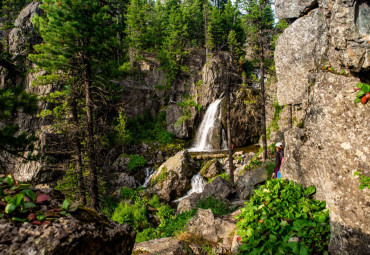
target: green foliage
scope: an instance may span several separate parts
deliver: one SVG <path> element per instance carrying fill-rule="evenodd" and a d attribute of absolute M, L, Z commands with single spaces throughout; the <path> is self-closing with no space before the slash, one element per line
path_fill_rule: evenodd
<path fill-rule="evenodd" d="M 280 114 L 284 108 L 284 106 L 281 106 L 276 102 L 275 101 L 274 106 L 275 110 L 273 118 L 266 131 L 266 135 L 267 139 L 270 139 L 271 133 L 271 127 L 275 133 L 276 132 L 280 129 L 279 128 L 278 122 L 280 118 Z"/>
<path fill-rule="evenodd" d="M 194 99 L 187 94 L 184 95 L 184 100 L 180 102 L 178 102 L 178 104 L 182 109 L 183 114 L 175 123 L 176 127 L 177 126 L 181 124 L 187 120 L 191 119 L 193 117 L 191 109 L 194 107 L 198 112 L 202 110 L 203 106 L 200 104 L 195 103 Z"/>
<path fill-rule="evenodd" d="M 76 203 L 70 204 L 69 200 L 64 200 L 61 208 L 50 208 L 50 204 L 44 204 L 51 199 L 49 195 L 38 193 L 36 194 L 33 188 L 30 184 L 16 182 L 11 175 L 0 175 L 0 219 L 3 218 L 17 222 L 29 222 L 36 225 L 49 225 L 54 220 L 64 215 L 70 215 L 69 212 L 73 212 L 77 210 L 80 205 Z M 44 206 L 49 207 L 46 215 Z"/>
<path fill-rule="evenodd" d="M 129 132 L 127 129 L 127 121 L 126 117 L 123 112 L 124 111 L 120 111 L 119 113 L 118 120 L 117 118 L 118 123 L 115 127 L 116 135 L 116 139 L 118 144 L 124 144 L 129 138 Z"/>
<path fill-rule="evenodd" d="M 366 104 L 367 102 L 370 98 L 370 85 L 365 83 L 360 83 L 362 82 L 358 83 L 357 83 L 356 87 L 358 88 L 354 89 L 358 92 L 356 94 L 356 98 L 354 101 L 355 103 L 359 103 Z"/>
<path fill-rule="evenodd" d="M 111 195 L 103 197 L 101 205 L 101 212 L 109 218 L 111 218 L 112 217 L 115 210 L 118 206 L 119 202 L 116 196 L 114 195 Z"/>
<path fill-rule="evenodd" d="M 225 180 L 228 181 L 230 180 L 230 176 L 231 175 L 227 174 L 227 172 L 222 172 L 221 174 L 217 175 L 214 177 L 209 179 L 208 182 L 209 183 L 211 183 L 215 178 L 220 177 Z"/>
<path fill-rule="evenodd" d="M 365 188 L 370 189 L 370 177 L 364 176 L 360 171 L 356 171 L 354 174 L 354 176 L 359 176 L 360 178 L 360 183 L 361 183 L 359 187 L 360 190 L 361 188 L 361 190 Z"/>
<path fill-rule="evenodd" d="M 6 169 L 4 164 L 8 156 L 23 157 L 25 152 L 29 152 L 33 150 L 33 143 L 36 139 L 35 135 L 24 132 L 20 132 L 20 127 L 16 124 L 12 124 L 11 121 L 18 113 L 20 111 L 26 114 L 34 114 L 38 110 L 37 101 L 37 95 L 29 94 L 20 86 L 16 86 L 10 88 L 0 89 L 0 120 L 3 124 L 0 128 L 0 168 Z"/>
<path fill-rule="evenodd" d="M 311 198 L 315 192 L 315 187 L 312 186 L 306 189 L 300 185 L 283 179 L 284 180 L 270 180 L 256 190 L 249 201 L 241 211 L 237 225 L 242 244 L 239 249 L 241 253 L 256 254 L 327 254 L 328 244 L 330 237 L 329 210 L 325 209 L 326 203 Z M 299 238 L 300 242 L 288 241 L 294 237 Z"/>
<path fill-rule="evenodd" d="M 174 142 L 174 135 L 166 130 L 166 119 L 165 112 L 161 112 L 153 119 L 148 112 L 144 116 L 140 116 L 135 119 L 128 120 L 127 125 L 128 130 L 129 138 L 126 140 L 127 144 L 134 143 L 138 143 L 141 141 L 147 141 L 158 142 L 162 144 L 165 144 Z"/>
<path fill-rule="evenodd" d="M 160 172 L 156 177 L 151 180 L 151 184 L 149 185 L 153 186 L 157 184 L 158 183 L 162 182 L 168 177 L 169 173 L 166 167 L 167 166 L 163 166 Z"/>
<path fill-rule="evenodd" d="M 67 199 L 75 201 L 79 199 L 78 195 L 79 193 L 78 178 L 73 165 L 69 164 L 65 173 L 63 176 L 63 178 L 58 180 L 56 185 L 53 189 L 60 191 L 64 194 Z M 87 172 L 85 172 L 86 176 Z"/>
<path fill-rule="evenodd" d="M 249 171 L 257 168 L 261 166 L 262 166 L 263 162 L 262 161 L 258 159 L 259 154 L 257 152 L 251 159 L 248 164 L 249 165 L 244 166 L 244 170 L 247 171 Z"/>
<path fill-rule="evenodd" d="M 123 187 L 120 191 L 121 198 L 124 200 L 131 200 L 129 201 L 133 202 L 141 200 L 140 195 L 140 193 L 141 189 L 131 189 L 127 187 Z"/>
<path fill-rule="evenodd" d="M 160 203 L 159 198 L 156 194 L 152 197 L 153 198 L 149 200 L 149 205 L 155 208 L 159 208 L 160 207 Z"/>
<path fill-rule="evenodd" d="M 233 211 L 232 210 L 226 202 L 217 200 L 217 199 L 213 197 L 210 197 L 204 200 L 200 200 L 197 205 L 197 208 L 207 209 L 211 209 L 214 215 L 222 216 L 225 215 L 229 214 Z"/>
<path fill-rule="evenodd" d="M 115 210 L 111 219 L 121 224 L 125 223 L 129 224 L 136 230 L 147 228 L 149 224 L 147 217 L 147 212 L 145 204 L 141 201 L 137 201 L 133 204 L 129 204 L 125 202 L 121 202 Z"/>
<path fill-rule="evenodd" d="M 147 162 L 145 158 L 143 156 L 139 155 L 129 155 L 129 161 L 127 165 L 128 169 L 132 172 L 133 172 L 139 168 L 141 168 L 145 166 Z"/>

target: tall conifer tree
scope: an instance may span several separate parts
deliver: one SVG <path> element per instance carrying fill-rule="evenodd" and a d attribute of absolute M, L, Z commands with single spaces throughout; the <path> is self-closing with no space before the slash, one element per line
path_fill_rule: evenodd
<path fill-rule="evenodd" d="M 34 22 L 38 28 L 44 43 L 34 47 L 39 54 L 29 55 L 30 59 L 36 63 L 37 69 L 46 70 L 46 75 L 38 76 L 37 84 L 52 84 L 58 89 L 57 96 L 66 98 L 61 104 L 69 108 L 69 112 L 79 101 L 84 110 L 78 121 L 83 122 L 86 135 L 83 142 L 86 144 L 87 166 L 90 176 L 90 187 L 91 207 L 99 209 L 98 194 L 98 171 L 96 162 L 94 114 L 94 110 L 92 89 L 99 86 L 98 82 L 105 63 L 109 61 L 111 48 L 116 42 L 115 24 L 109 14 L 109 6 L 101 4 L 98 0 L 66 0 L 62 1 L 52 0 L 43 0 L 41 7 L 45 12 L 45 16 L 35 18 Z"/>

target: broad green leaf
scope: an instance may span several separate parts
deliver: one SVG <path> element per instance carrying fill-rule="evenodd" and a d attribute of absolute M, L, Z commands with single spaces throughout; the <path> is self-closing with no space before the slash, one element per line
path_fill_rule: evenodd
<path fill-rule="evenodd" d="M 12 217 L 13 222 L 14 221 L 20 222 L 24 222 L 27 220 L 22 218 L 16 217 Z"/>
<path fill-rule="evenodd" d="M 31 208 L 37 207 L 35 206 L 37 205 L 31 202 L 26 202 L 24 206 L 26 209 Z"/>
<path fill-rule="evenodd" d="M 18 207 L 24 204 L 24 196 L 23 194 L 19 194 L 17 195 L 16 196 L 16 206 Z"/>
<path fill-rule="evenodd" d="M 66 199 L 65 199 L 62 205 L 62 209 L 66 211 L 68 210 L 69 205 L 69 201 Z"/>
<path fill-rule="evenodd" d="M 16 205 L 14 204 L 7 204 L 7 206 L 5 208 L 5 213 L 10 214 L 16 209 Z"/>
<path fill-rule="evenodd" d="M 46 217 L 45 215 L 41 214 L 39 215 L 36 216 L 36 217 L 39 221 L 43 221 Z"/>
<path fill-rule="evenodd" d="M 362 92 L 363 91 L 366 93 L 370 92 L 370 85 L 366 84 L 364 84 L 362 88 Z"/>
<path fill-rule="evenodd" d="M 308 255 L 308 252 L 306 246 L 302 243 L 301 242 L 300 247 L 299 255 Z"/>
<path fill-rule="evenodd" d="M 362 91 L 357 92 L 356 97 L 360 97 L 359 98 L 363 97 L 366 93 L 365 92 L 361 90 Z"/>
<path fill-rule="evenodd" d="M 356 84 L 357 88 L 362 89 L 362 88 L 364 84 L 365 83 L 358 83 Z"/>
<path fill-rule="evenodd" d="M 22 190 L 27 189 L 28 189 L 32 186 L 29 184 L 19 184 L 18 187 L 18 189 Z"/>
<path fill-rule="evenodd" d="M 37 195 L 36 197 L 35 191 L 34 193 L 31 189 L 27 189 L 26 191 L 26 195 L 33 201 L 36 201 Z"/>
<path fill-rule="evenodd" d="M 361 99 L 360 98 L 356 98 L 355 100 L 354 98 L 354 103 L 360 103 L 361 101 Z"/>
<path fill-rule="evenodd" d="M 314 194 L 316 191 L 316 189 L 314 185 L 313 185 L 309 187 L 308 187 L 305 193 L 308 195 Z"/>

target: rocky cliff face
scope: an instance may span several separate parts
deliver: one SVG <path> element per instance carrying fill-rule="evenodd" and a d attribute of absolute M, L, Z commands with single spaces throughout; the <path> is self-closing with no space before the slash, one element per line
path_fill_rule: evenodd
<path fill-rule="evenodd" d="M 329 249 L 332 254 L 369 254 L 370 232 L 370 199 L 368 190 L 359 190 L 359 180 L 353 176 L 354 170 L 360 170 L 366 175 L 370 175 L 370 131 L 367 120 L 370 115 L 370 105 L 353 104 L 354 97 L 353 88 L 360 79 L 364 82 L 369 82 L 370 67 L 369 63 L 370 57 L 369 24 L 370 10 L 368 1 L 321 0 L 313 5 L 311 1 L 292 0 L 290 5 L 282 4 L 277 1 L 276 12 L 280 18 L 291 18 L 296 19 L 278 39 L 275 55 L 278 82 L 277 87 L 277 98 L 280 105 L 291 104 L 301 108 L 303 113 L 303 125 L 286 130 L 283 135 L 285 142 L 285 161 L 282 168 L 282 175 L 287 178 L 308 185 L 317 185 L 317 198 L 325 200 L 330 211 L 332 230 L 332 235 Z M 330 72 L 323 71 L 320 67 L 331 64 L 332 68 Z"/>

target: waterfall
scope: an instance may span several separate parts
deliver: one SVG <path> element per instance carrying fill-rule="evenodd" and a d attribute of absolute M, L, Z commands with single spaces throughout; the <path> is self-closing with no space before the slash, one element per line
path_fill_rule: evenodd
<path fill-rule="evenodd" d="M 155 169 L 156 168 L 148 167 L 144 169 L 145 177 L 146 175 L 144 183 L 142 186 L 143 187 L 145 187 L 145 189 L 148 185 L 151 178 L 155 173 L 156 172 Z"/>
<path fill-rule="evenodd" d="M 178 202 L 194 193 L 202 193 L 204 188 L 206 184 L 206 182 L 202 176 L 201 177 L 200 173 L 198 173 L 194 175 L 191 180 L 191 188 L 187 193 L 186 195 L 174 201 L 174 202 Z"/>
<path fill-rule="evenodd" d="M 221 111 L 219 110 L 219 106 L 221 102 L 221 99 L 217 99 L 217 100 L 210 104 L 200 125 L 197 132 L 195 137 L 193 146 L 188 150 L 191 151 L 207 151 L 212 150 L 214 149 L 212 143 L 211 143 L 216 122 L 217 121 L 221 121 Z"/>

